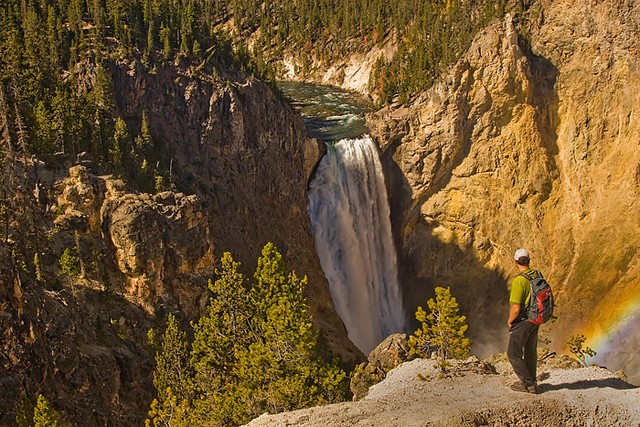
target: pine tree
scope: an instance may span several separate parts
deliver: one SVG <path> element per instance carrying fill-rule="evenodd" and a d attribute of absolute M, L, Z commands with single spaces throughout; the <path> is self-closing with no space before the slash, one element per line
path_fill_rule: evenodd
<path fill-rule="evenodd" d="M 151 56 L 155 48 L 155 28 L 153 20 L 150 19 L 147 34 L 147 40 L 146 47 L 144 51 L 144 56 L 143 58 L 145 63 L 149 65 L 151 64 Z"/>
<path fill-rule="evenodd" d="M 51 408 L 49 403 L 43 395 L 39 395 L 38 397 L 36 406 L 34 410 L 34 414 L 33 419 L 34 423 L 34 427 L 58 427 L 59 425 L 58 417 L 55 411 Z"/>
<path fill-rule="evenodd" d="M 81 275 L 82 270 L 77 247 L 75 246 L 69 248 L 65 248 L 59 259 L 60 273 L 68 277 L 73 281 L 78 279 Z"/>
<path fill-rule="evenodd" d="M 59 132 L 56 120 L 51 113 L 50 108 L 42 99 L 37 105 L 34 112 L 35 125 L 35 141 L 33 145 L 34 152 L 40 154 L 49 154 L 54 153 L 57 147 L 57 143 Z"/>
<path fill-rule="evenodd" d="M 459 308 L 457 301 L 451 294 L 450 288 L 435 287 L 436 299 L 429 299 L 427 303 L 430 313 L 425 312 L 422 307 L 418 307 L 416 314 L 416 319 L 421 322 L 421 328 L 415 331 L 409 339 L 409 347 L 412 355 L 420 357 L 429 357 L 431 352 L 435 352 L 438 364 L 442 372 L 446 372 L 446 367 L 450 364 L 446 361 L 451 358 L 460 359 L 468 357 L 471 344 L 469 339 L 465 337 L 465 333 L 468 328 L 465 316 L 458 314 Z"/>
<path fill-rule="evenodd" d="M 115 126 L 112 145 L 109 150 L 111 164 L 117 174 L 123 176 L 126 170 L 127 160 L 126 154 L 131 149 L 129 132 L 126 123 L 122 118 L 118 118 L 115 123 Z"/>
<path fill-rule="evenodd" d="M 20 394 L 16 411 L 16 423 L 17 427 L 34 427 L 34 408 L 33 404 L 29 399 L 24 389 L 23 389 Z"/>
<path fill-rule="evenodd" d="M 193 393 L 193 376 L 189 361 L 189 353 L 186 333 L 180 329 L 177 319 L 174 315 L 169 314 L 165 331 L 162 338 L 161 351 L 156 352 L 156 366 L 153 383 L 157 391 L 157 397 L 152 403 L 146 423 L 147 426 L 172 426 L 187 425 L 187 415 Z"/>
<path fill-rule="evenodd" d="M 220 268 L 216 269 L 217 281 L 208 283 L 213 295 L 210 299 L 206 314 L 193 324 L 194 336 L 190 358 L 191 376 L 193 380 L 192 397 L 182 400 L 175 387 L 183 382 L 175 376 L 157 374 L 158 399 L 153 403 L 147 425 L 166 425 L 167 414 L 173 415 L 172 425 L 189 425 L 216 426 L 239 425 L 264 412 L 277 412 L 306 406 L 343 400 L 346 393 L 346 375 L 336 362 L 328 363 L 317 356 L 317 333 L 313 328 L 304 293 L 306 278 L 300 279 L 293 273 L 287 273 L 281 256 L 273 244 L 268 243 L 263 250 L 253 281 L 250 286 L 229 252 L 223 255 Z M 165 346 L 156 356 L 158 371 L 164 372 L 173 349 L 182 345 Z M 184 361 L 171 363 L 182 366 Z M 165 387 L 162 395 L 159 387 Z"/>
<path fill-rule="evenodd" d="M 151 135 L 149 124 L 146 112 L 143 112 L 142 117 L 140 133 L 139 137 L 136 140 L 136 147 L 145 157 L 149 158 L 153 153 L 153 141 Z"/>
<path fill-rule="evenodd" d="M 239 349 L 237 372 L 244 382 L 237 392 L 244 398 L 248 414 L 254 417 L 265 411 L 278 412 L 331 401 L 327 393 L 334 393 L 344 375 L 337 367 L 322 362 L 315 354 L 317 342 L 317 333 L 313 328 L 304 293 L 307 278 L 298 279 L 295 273 L 286 273 L 281 255 L 272 243 L 268 243 L 263 249 L 254 277 L 255 281 L 250 293 L 250 299 L 254 309 L 253 328 L 260 333 L 249 347 Z M 331 384 L 327 377 L 340 379 Z"/>
<path fill-rule="evenodd" d="M 160 29 L 160 36 L 162 43 L 163 48 L 162 49 L 163 54 L 165 58 L 170 59 L 172 50 L 171 36 L 171 32 L 169 28 L 163 25 L 162 25 Z"/>
<path fill-rule="evenodd" d="M 234 399 L 234 391 L 241 380 L 235 375 L 234 367 L 237 362 L 236 350 L 248 346 L 256 332 L 250 329 L 251 310 L 249 306 L 244 275 L 239 272 L 240 264 L 234 261 L 230 253 L 226 252 L 221 259 L 221 267 L 216 270 L 217 281 L 208 283 L 214 296 L 210 299 L 206 314 L 194 326 L 194 340 L 191 360 L 195 370 L 195 381 L 198 392 L 203 398 L 197 401 L 195 405 L 194 416 L 198 424 L 202 424 L 207 418 L 211 418 L 222 424 L 240 424 L 247 419 L 242 417 L 243 410 L 240 403 Z"/>

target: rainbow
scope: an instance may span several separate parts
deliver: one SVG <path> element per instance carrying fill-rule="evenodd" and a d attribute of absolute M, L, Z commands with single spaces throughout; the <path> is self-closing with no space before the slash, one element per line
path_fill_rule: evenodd
<path fill-rule="evenodd" d="M 640 383 L 640 360 L 637 356 L 637 352 L 640 347 L 640 335 L 637 330 L 640 322 L 640 295 L 625 302 L 621 302 L 613 309 L 595 319 L 590 332 L 586 333 L 588 346 L 598 353 L 587 362 L 594 363 L 604 366 L 613 371 L 622 370 L 627 374 L 630 382 L 636 384 Z"/>
<path fill-rule="evenodd" d="M 640 313 L 640 296 L 634 301 L 630 301 L 617 307 L 611 314 L 607 320 L 594 325 L 593 329 L 589 335 L 592 348 L 597 351 L 606 349 L 611 337 L 615 335 L 620 331 L 627 329 L 631 326 L 630 324 Z"/>

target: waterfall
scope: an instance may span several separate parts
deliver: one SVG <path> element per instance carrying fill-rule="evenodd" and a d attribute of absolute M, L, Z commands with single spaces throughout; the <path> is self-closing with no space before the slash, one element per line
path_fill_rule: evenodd
<path fill-rule="evenodd" d="M 336 143 L 329 144 L 327 153 L 320 162 L 309 190 L 309 209 L 316 249 L 329 284 L 335 307 L 346 327 L 349 337 L 356 346 L 366 354 L 390 334 L 403 331 L 405 326 L 405 314 L 398 279 L 396 253 L 392 237 L 388 199 L 377 148 L 369 136 L 365 135 L 357 139 L 344 139 Z"/>

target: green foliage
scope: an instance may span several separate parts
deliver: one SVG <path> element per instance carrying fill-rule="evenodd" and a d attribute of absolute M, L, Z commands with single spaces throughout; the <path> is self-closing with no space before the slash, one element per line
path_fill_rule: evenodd
<path fill-rule="evenodd" d="M 222 426 L 239 425 L 265 412 L 276 412 L 343 400 L 346 394 L 346 375 L 335 362 L 329 363 L 317 356 L 317 333 L 313 328 L 304 293 L 306 278 L 300 279 L 293 273 L 287 273 L 281 256 L 272 243 L 264 246 L 252 283 L 239 270 L 240 266 L 228 252 L 223 255 L 220 268 L 216 269 L 217 281 L 208 283 L 213 295 L 209 302 L 206 314 L 193 324 L 194 334 L 189 364 L 192 370 L 189 376 L 163 376 L 164 380 L 154 382 L 158 391 L 158 398 L 152 406 L 147 425 L 167 425 L 162 423 L 171 413 L 177 425 L 205 425 Z M 156 356 L 159 371 L 169 356 L 165 355 L 175 344 L 168 347 L 163 344 L 163 351 Z M 161 394 L 159 387 L 164 387 L 165 392 Z M 192 394 L 179 392 L 186 389 Z"/>
<path fill-rule="evenodd" d="M 161 341 L 156 331 L 152 327 L 147 333 L 147 344 L 151 350 L 155 350 L 156 352 L 160 351 L 161 347 Z"/>
<path fill-rule="evenodd" d="M 185 400 L 180 400 L 176 395 L 171 388 L 166 388 L 163 400 L 154 399 L 150 406 L 149 417 L 145 422 L 145 427 L 189 427 L 193 425 L 189 420 L 189 402 Z"/>
<path fill-rule="evenodd" d="M 411 356 L 422 357 L 429 357 L 434 351 L 441 371 L 445 372 L 448 365 L 447 359 L 460 359 L 468 357 L 471 345 L 470 340 L 464 336 L 468 327 L 465 316 L 458 314 L 459 308 L 457 301 L 451 294 L 450 288 L 435 287 L 436 300 L 431 299 L 427 301 L 429 312 L 425 312 L 422 307 L 418 307 L 416 314 L 416 319 L 421 322 L 421 328 L 417 330 L 409 338 L 409 348 Z"/>
<path fill-rule="evenodd" d="M 234 49 L 230 37 L 214 29 L 221 19 L 231 16 L 218 13 L 220 2 L 216 0 L 112 0 L 103 1 L 51 0 L 46 2 L 8 0 L 0 5 L 0 88 L 4 94 L 6 121 L 17 125 L 10 136 L 29 153 L 46 160 L 51 156 L 62 154 L 74 162 L 79 152 L 88 152 L 92 160 L 110 172 L 115 172 L 138 190 L 152 192 L 156 186 L 155 177 L 168 175 L 161 141 L 153 141 L 146 112 L 139 111 L 137 116 L 119 120 L 109 65 L 124 58 L 141 58 L 148 67 L 172 63 L 177 58 L 191 70 L 203 70 L 206 75 L 218 76 L 227 71 L 246 71 L 268 76 L 268 64 L 256 63 L 245 48 Z M 147 170 L 141 170 L 146 160 Z"/>
<path fill-rule="evenodd" d="M 116 120 L 113 137 L 113 144 L 110 152 L 110 156 L 113 168 L 115 172 L 121 175 L 124 175 L 127 168 L 130 164 L 128 157 L 132 152 L 131 138 L 128 129 L 126 122 L 122 118 L 118 117 Z"/>
<path fill-rule="evenodd" d="M 351 53 L 368 51 L 392 37 L 399 44 L 398 50 L 389 61 L 380 59 L 371 76 L 370 89 L 385 103 L 396 99 L 405 103 L 410 97 L 431 86 L 436 77 L 447 67 L 456 61 L 468 47 L 475 34 L 492 20 L 504 17 L 507 2 L 503 0 L 453 1 L 389 0 L 352 0 L 347 2 L 336 0 L 301 0 L 294 2 L 275 0 L 263 3 L 259 9 L 253 6 L 249 0 L 238 1 L 231 11 L 238 32 L 245 38 L 259 29 L 258 45 L 265 56 L 254 54 L 257 62 L 267 63 L 282 57 L 283 51 L 292 53 L 299 58 L 304 72 L 308 72 L 313 58 L 330 63 Z M 510 8 L 521 22 L 529 2 L 518 2 Z M 228 19 L 228 15 L 220 14 L 217 19 Z M 218 0 L 213 3 L 226 3 Z"/>
<path fill-rule="evenodd" d="M 167 177 L 168 154 L 162 150 L 163 139 L 152 140 L 145 111 L 127 112 L 126 121 L 117 110 L 109 65 L 126 58 L 139 58 L 152 70 L 164 64 L 178 63 L 185 73 L 201 73 L 214 80 L 238 72 L 250 73 L 269 82 L 275 77 L 274 64 L 287 52 L 300 58 L 304 68 L 310 69 L 315 60 L 330 62 L 355 52 L 362 52 L 393 38 L 399 48 L 390 60 L 379 59 L 371 75 L 370 89 L 383 103 L 397 100 L 404 102 L 428 87 L 443 70 L 458 59 L 468 46 L 473 36 L 491 20 L 502 17 L 507 9 L 505 0 L 450 1 L 394 0 L 298 0 L 294 2 L 279 0 L 257 2 L 249 0 L 123 0 L 90 1 L 70 0 L 27 1 L 7 0 L 0 8 L 0 88 L 4 93 L 8 123 L 17 123 L 10 135 L 28 152 L 46 160 L 49 156 L 62 154 L 74 162 L 80 152 L 85 152 L 106 171 L 116 173 L 137 190 L 151 192 L 166 186 L 162 179 Z M 508 3 L 519 24 L 526 23 L 531 1 Z M 250 48 L 243 42 L 251 35 L 255 41 Z M 526 33 L 526 25 L 518 25 L 521 31 Z"/>
<path fill-rule="evenodd" d="M 157 175 L 157 173 L 154 177 L 154 191 L 157 193 L 168 190 L 165 180 L 165 178 L 161 175 Z"/>
<path fill-rule="evenodd" d="M 43 278 L 42 273 L 42 265 L 41 263 L 39 254 L 37 252 L 34 254 L 34 258 L 33 260 L 36 276 L 36 280 L 40 282 L 42 282 Z"/>
<path fill-rule="evenodd" d="M 493 19 L 500 18 L 504 15 L 505 0 L 497 1 L 480 0 L 475 2 L 460 2 L 456 1 L 438 2 L 418 2 L 406 1 L 404 7 L 408 4 L 411 15 L 402 14 L 393 21 L 393 31 L 397 36 L 399 46 L 396 54 L 388 61 L 379 59 L 370 78 L 369 87 L 372 92 L 378 95 L 381 103 L 388 103 L 397 100 L 402 103 L 406 102 L 414 95 L 429 88 L 440 74 L 449 66 L 458 60 L 468 48 L 475 34 Z"/>
<path fill-rule="evenodd" d="M 157 365 L 154 374 L 154 385 L 158 391 L 158 398 L 163 399 L 165 390 L 172 388 L 174 394 L 181 400 L 189 400 L 191 393 L 191 388 L 188 379 L 192 376 L 189 363 L 189 354 L 186 333 L 181 331 L 177 320 L 174 315 L 170 314 L 167 321 L 167 327 L 163 335 L 162 342 L 162 351 L 156 354 L 156 361 Z"/>
<path fill-rule="evenodd" d="M 59 259 L 60 272 L 68 277 L 72 280 L 75 280 L 79 278 L 81 273 L 81 266 L 78 252 L 77 247 L 73 246 L 73 247 L 65 249 Z"/>
<path fill-rule="evenodd" d="M 566 343 L 567 347 L 576 360 L 578 360 L 583 366 L 587 366 L 586 358 L 595 356 L 598 353 L 589 347 L 585 347 L 586 337 L 582 334 L 574 334 L 576 335 L 571 335 Z"/>
<path fill-rule="evenodd" d="M 23 389 L 20 394 L 16 411 L 16 423 L 17 427 L 33 427 L 34 425 L 33 418 L 34 420 L 34 406 L 29 399 L 24 389 Z"/>
<path fill-rule="evenodd" d="M 317 333 L 313 328 L 303 292 L 306 285 L 306 278 L 298 279 L 295 273 L 286 274 L 281 256 L 273 244 L 269 243 L 264 248 L 254 276 L 256 283 L 252 286 L 249 296 L 252 312 L 252 330 L 260 332 L 249 346 L 239 349 L 238 364 L 236 368 L 242 378 L 246 379 L 239 389 L 240 393 L 251 406 L 249 415 L 256 416 L 265 411 L 278 412 L 330 401 L 334 398 L 326 393 L 334 393 L 344 375 L 335 367 L 324 365 L 313 356 L 317 340 Z"/>
<path fill-rule="evenodd" d="M 49 403 L 43 395 L 39 395 L 37 401 L 36 406 L 34 410 L 33 422 L 34 427 L 58 427 L 60 424 L 58 420 L 58 416 L 56 412 L 51 408 Z"/>
<path fill-rule="evenodd" d="M 157 392 L 157 398 L 152 402 L 146 426 L 177 426 L 186 419 L 186 412 L 193 395 L 192 371 L 189 362 L 189 352 L 186 333 L 181 331 L 177 320 L 174 315 L 170 314 L 167 321 L 167 326 L 162 338 L 161 349 L 155 353 L 156 365 L 153 382 Z M 148 335 L 149 341 L 153 344 L 156 340 L 154 332 L 150 331 Z"/>

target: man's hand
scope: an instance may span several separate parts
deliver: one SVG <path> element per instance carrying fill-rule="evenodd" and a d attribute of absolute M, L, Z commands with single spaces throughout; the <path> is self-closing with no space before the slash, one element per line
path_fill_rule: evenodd
<path fill-rule="evenodd" d="M 512 304 L 510 307 L 510 311 L 509 315 L 508 324 L 509 329 L 512 329 L 511 328 L 518 318 L 521 310 L 521 305 L 519 304 Z"/>

